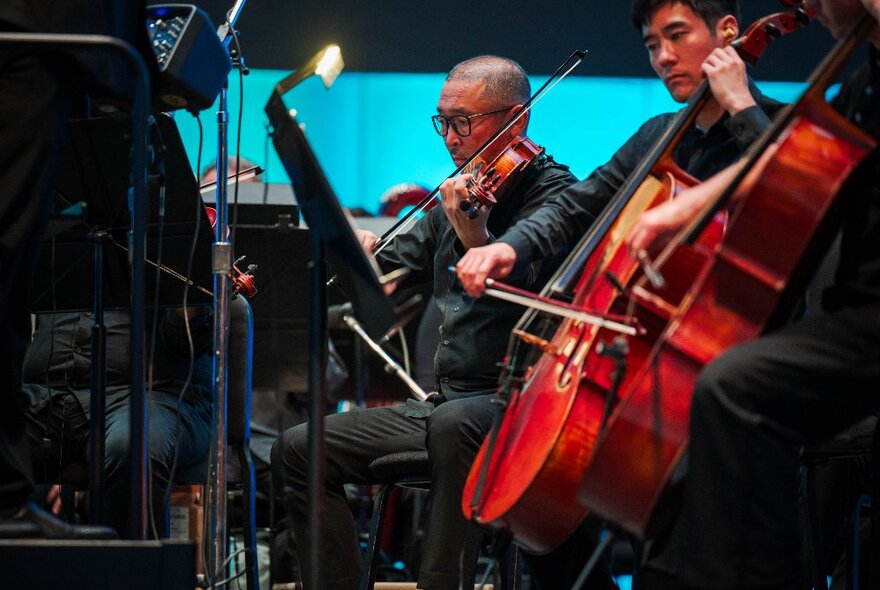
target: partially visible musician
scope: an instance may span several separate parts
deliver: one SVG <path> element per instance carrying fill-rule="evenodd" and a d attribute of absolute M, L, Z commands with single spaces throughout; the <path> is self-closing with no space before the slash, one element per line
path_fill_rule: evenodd
<path fill-rule="evenodd" d="M 0 536 L 68 537 L 77 536 L 107 536 L 109 531 L 69 527 L 28 501 L 33 488 L 28 459 L 19 450 L 26 445 L 21 393 L 21 365 L 30 334 L 30 282 L 36 263 L 36 253 L 49 216 L 49 197 L 66 131 L 66 120 L 84 86 L 94 93 L 96 81 L 102 85 L 100 96 L 116 95 L 130 83 L 121 59 L 92 51 L 88 56 L 18 44 L 0 46 Z M 117 2 L 110 0 L 4 0 L 0 5 L 0 32 L 52 32 L 106 34 L 145 45 L 144 2 Z"/>
<path fill-rule="evenodd" d="M 802 559 L 802 535 L 798 509 L 798 450 L 802 445 L 822 441 L 880 409 L 880 232 L 880 155 L 876 148 L 854 173 L 839 199 L 844 199 L 841 254 L 835 283 L 824 293 L 822 310 L 743 345 L 733 347 L 704 368 L 695 384 L 690 420 L 690 443 L 682 514 L 667 544 L 669 555 L 679 555 L 678 564 L 664 578 L 660 572 L 648 572 L 646 588 L 730 589 L 798 589 L 811 587 Z M 673 200 L 643 214 L 627 240 L 632 252 L 653 251 L 723 191 L 735 174 L 733 167 Z M 836 110 L 869 134 L 880 140 L 880 30 L 875 22 L 868 61 L 847 80 L 833 104 Z M 844 36 L 865 11 L 880 21 L 880 0 L 813 0 L 822 23 L 837 37 Z"/>
<path fill-rule="evenodd" d="M 495 300 L 468 298 L 449 270 L 469 248 L 482 245 L 540 208 L 548 199 L 576 181 L 568 169 L 545 154 L 533 162 L 518 184 L 495 206 L 470 219 L 459 206 L 466 193 L 467 174 L 446 182 L 441 186 L 442 206 L 433 208 L 406 233 L 397 236 L 375 258 L 384 273 L 403 267 L 410 272 L 398 285 L 395 295 L 405 299 L 414 292 L 432 295 L 442 317 L 434 355 L 434 387 L 439 395 L 426 402 L 412 400 L 395 406 L 352 411 L 326 417 L 326 508 L 322 530 L 324 588 L 339 590 L 356 588 L 361 574 L 361 556 L 356 527 L 343 487 L 344 483 L 370 483 L 369 465 L 374 459 L 398 451 L 428 451 L 431 461 L 431 498 L 418 578 L 422 590 L 453 590 L 474 585 L 474 573 L 483 531 L 465 520 L 460 509 L 462 492 L 470 466 L 499 406 L 493 403 L 506 341 L 523 310 L 516 305 Z M 524 71 L 513 61 L 498 57 L 484 56 L 464 61 L 451 70 L 442 89 L 433 122 L 455 165 L 460 165 L 530 98 L 530 87 Z M 285 482 L 291 493 L 286 503 L 293 519 L 298 555 L 308 556 L 309 539 L 307 515 L 307 424 L 288 430 L 273 449 L 272 463 L 277 482 Z M 540 289 L 558 265 L 559 258 L 534 264 L 516 283 L 523 288 Z M 513 138 L 525 135 L 529 117 L 525 115 L 488 148 L 482 159 L 490 162 Z M 360 238 L 369 252 L 377 236 L 361 231 Z M 305 584 L 309 583 L 307 559 L 300 559 Z"/>
<path fill-rule="evenodd" d="M 769 123 L 781 104 L 762 95 L 746 74 L 745 64 L 730 44 L 740 33 L 737 0 L 634 0 L 632 21 L 640 32 L 652 66 L 674 99 L 682 103 L 687 102 L 703 80 L 708 80 L 712 96 L 678 146 L 674 158 L 679 167 L 698 179 L 706 179 L 737 159 Z M 517 224 L 489 245 L 469 250 L 457 265 L 458 276 L 468 293 L 476 297 L 484 292 L 486 278 L 503 278 L 516 269 L 523 270 L 529 262 L 570 250 L 621 187 L 664 132 L 675 115 L 668 113 L 651 118 L 604 164 L 583 181 L 563 192 L 528 219 Z"/>

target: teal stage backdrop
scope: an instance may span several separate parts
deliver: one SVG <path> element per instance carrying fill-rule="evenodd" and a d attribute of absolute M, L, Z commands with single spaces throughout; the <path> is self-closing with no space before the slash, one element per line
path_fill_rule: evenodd
<path fill-rule="evenodd" d="M 445 74 L 342 73 L 330 89 L 325 89 L 317 77 L 310 78 L 284 96 L 288 106 L 293 109 L 342 204 L 377 212 L 380 195 L 394 183 L 415 182 L 434 188 L 454 169 L 440 137 L 434 132 L 429 117 L 436 112 L 436 103 Z M 657 79 L 568 77 L 533 109 L 528 136 L 560 161 L 569 165 L 580 179 L 606 160 L 649 116 L 679 108 Z M 241 155 L 267 169 L 267 182 L 287 182 L 286 175 L 267 137 L 264 107 L 273 86 L 288 73 L 274 70 L 253 70 L 244 79 L 244 108 L 242 112 Z M 216 158 L 217 134 L 216 107 L 200 114 L 204 130 L 202 169 Z M 175 118 L 195 170 L 199 139 L 198 124 L 191 115 L 180 111 Z M 229 107 L 230 117 L 230 154 L 235 153 L 236 132 L 240 101 L 238 75 L 230 75 Z M 758 82 L 763 92 L 781 101 L 792 101 L 803 86 L 796 83 Z M 532 77 L 533 89 L 545 81 Z"/>

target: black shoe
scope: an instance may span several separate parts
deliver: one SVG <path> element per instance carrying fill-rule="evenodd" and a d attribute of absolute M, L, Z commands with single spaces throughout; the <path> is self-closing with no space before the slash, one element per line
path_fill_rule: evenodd
<path fill-rule="evenodd" d="M 73 526 L 64 522 L 32 503 L 27 503 L 23 508 L 11 517 L 0 518 L 0 538 L 33 538 L 97 540 L 106 539 L 115 539 L 119 537 L 114 530 L 108 527 L 79 525 Z"/>

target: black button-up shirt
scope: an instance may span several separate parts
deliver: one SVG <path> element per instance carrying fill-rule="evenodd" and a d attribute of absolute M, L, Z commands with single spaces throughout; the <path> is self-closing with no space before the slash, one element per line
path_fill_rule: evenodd
<path fill-rule="evenodd" d="M 835 285 L 828 290 L 823 301 L 826 307 L 832 309 L 845 305 L 880 305 L 880 152 L 875 148 L 874 153 L 866 158 L 862 165 L 854 172 L 839 198 L 847 199 L 844 215 L 840 259 Z M 875 138 L 880 140 L 880 51 L 872 47 L 868 61 L 846 81 L 833 104 L 837 111 Z M 871 321 L 880 322 L 875 313 Z"/>
<path fill-rule="evenodd" d="M 675 117 L 674 112 L 650 118 L 613 156 L 610 161 L 595 170 L 587 179 L 572 186 L 539 210 L 534 216 L 517 224 L 498 239 L 511 245 L 517 253 L 518 264 L 569 250 L 573 247 L 649 152 Z M 674 154 L 675 161 L 684 170 L 698 179 L 704 180 L 725 168 L 739 158 L 753 141 L 770 125 L 770 118 L 784 105 L 762 95 L 755 86 L 751 84 L 750 89 L 758 105 L 737 113 L 734 117 L 725 115 L 709 129 L 704 131 L 694 126 L 687 130 Z"/>
<path fill-rule="evenodd" d="M 37 328 L 26 355 L 23 367 L 23 389 L 32 412 L 38 412 L 48 404 L 50 397 L 71 394 L 77 398 L 88 416 L 90 405 L 91 333 L 93 318 L 91 313 L 59 313 L 37 315 Z M 184 385 L 189 367 L 189 349 L 183 319 L 171 310 L 160 311 L 155 352 L 152 367 L 153 381 L 151 390 L 179 393 Z M 104 322 L 106 329 L 106 395 L 108 400 L 120 396 L 127 396 L 130 391 L 130 319 L 128 311 L 105 311 Z M 209 351 L 212 337 L 209 308 L 204 308 L 190 322 L 196 360 L 190 386 L 184 394 L 184 399 L 191 400 L 196 396 L 211 397 L 212 361 Z"/>
<path fill-rule="evenodd" d="M 442 208 L 438 206 L 417 222 L 409 232 L 397 236 L 391 244 L 376 257 L 384 273 L 404 266 L 411 271 L 398 287 L 394 295 L 402 300 L 415 292 L 433 295 L 443 316 L 434 363 L 437 391 L 448 399 L 492 392 L 496 390 L 506 345 L 515 324 L 525 311 L 521 306 L 489 297 L 469 298 L 449 268 L 457 263 L 461 255 L 461 245 Z M 490 211 L 487 228 L 492 236 L 502 235 L 512 224 L 533 214 L 549 199 L 577 180 L 566 167 L 556 163 L 550 157 L 540 156 L 532 165 L 516 187 Z M 534 291 L 540 290 L 562 259 L 558 257 L 534 264 L 514 282 L 515 286 Z"/>

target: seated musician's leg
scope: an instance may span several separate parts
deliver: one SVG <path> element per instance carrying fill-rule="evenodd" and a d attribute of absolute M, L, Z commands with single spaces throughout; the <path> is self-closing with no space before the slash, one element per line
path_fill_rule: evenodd
<path fill-rule="evenodd" d="M 369 465 L 374 459 L 393 452 L 424 450 L 425 419 L 405 415 L 397 406 L 348 412 L 327 416 L 325 422 L 326 468 L 325 491 L 325 509 L 322 530 L 322 557 L 323 587 L 332 590 L 350 590 L 357 587 L 362 567 L 356 525 L 343 488 L 344 483 L 368 483 L 370 479 Z M 308 475 L 308 424 L 302 424 L 286 431 L 272 448 L 272 467 L 275 484 L 283 487 L 286 507 L 292 518 L 298 556 L 304 584 L 308 584 L 309 572 Z"/>
<path fill-rule="evenodd" d="M 499 405 L 491 402 L 495 395 L 482 395 L 473 397 L 445 402 L 437 407 L 428 418 L 427 444 L 432 464 L 432 478 L 430 511 L 419 576 L 419 587 L 424 590 L 458 589 L 462 568 L 464 573 L 464 588 L 473 587 L 475 568 L 483 532 L 479 527 L 465 520 L 461 508 L 462 493 L 472 462 L 491 426 L 496 412 L 500 411 Z"/>
<path fill-rule="evenodd" d="M 148 396 L 149 404 L 149 432 L 148 436 L 151 480 L 149 494 L 150 519 L 147 524 L 148 536 L 154 536 L 153 526 L 160 537 L 165 535 L 165 500 L 176 449 L 178 466 L 183 466 L 197 462 L 207 455 L 210 446 L 211 416 L 210 403 L 205 399 L 182 401 L 178 408 L 178 395 L 170 392 L 150 392 Z M 105 460 L 105 518 L 109 524 L 121 532 L 129 530 L 130 511 L 128 490 L 129 482 L 129 458 L 130 416 L 127 396 L 118 396 L 109 400 L 107 406 Z"/>
<path fill-rule="evenodd" d="M 803 567 L 801 531 L 798 509 L 798 446 L 830 436 L 876 407 L 880 398 L 872 389 L 880 376 L 880 344 L 863 319 L 846 312 L 801 321 L 743 346 L 733 348 L 705 368 L 696 384 L 691 415 L 691 441 L 681 531 L 682 581 L 695 588 L 802 588 L 808 583 Z"/>

